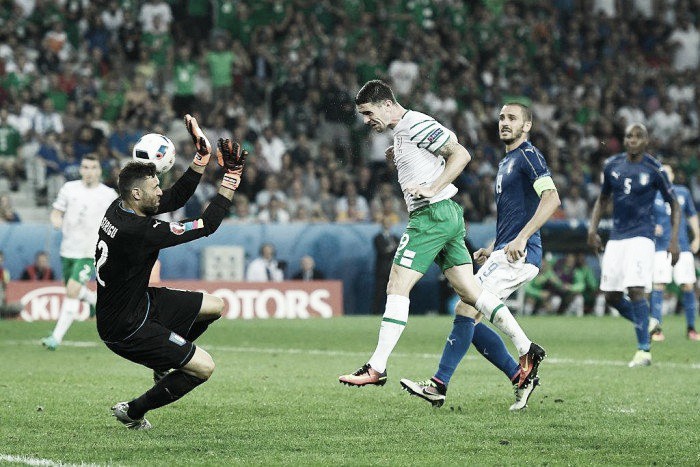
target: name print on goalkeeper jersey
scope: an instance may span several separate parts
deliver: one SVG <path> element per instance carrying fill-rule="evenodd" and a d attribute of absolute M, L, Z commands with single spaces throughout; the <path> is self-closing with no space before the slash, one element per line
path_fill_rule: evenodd
<path fill-rule="evenodd" d="M 138 328 L 147 316 L 148 308 L 147 288 L 151 270 L 161 249 L 184 243 L 210 234 L 216 229 L 227 212 L 230 203 L 218 195 L 199 219 L 182 223 L 161 221 L 150 216 L 139 216 L 125 207 L 120 198 L 115 200 L 107 210 L 101 224 L 96 251 L 96 274 L 98 285 L 97 322 L 98 331 L 102 339 L 108 342 L 120 340 Z M 169 212 L 194 190 L 199 180 L 199 174 L 189 170 L 172 188 L 163 192 L 158 212 Z"/>

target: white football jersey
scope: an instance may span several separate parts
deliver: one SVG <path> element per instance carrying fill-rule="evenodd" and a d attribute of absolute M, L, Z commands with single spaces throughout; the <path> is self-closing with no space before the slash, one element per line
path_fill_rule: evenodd
<path fill-rule="evenodd" d="M 451 183 L 430 199 L 415 199 L 408 193 L 408 189 L 417 185 L 429 185 L 441 175 L 445 167 L 445 159 L 435 154 L 450 138 L 453 133 L 431 117 L 422 113 L 409 110 L 402 118 L 394 128 L 394 160 L 397 168 L 399 182 L 402 189 L 409 213 L 420 207 L 453 197 L 459 190 Z"/>
<path fill-rule="evenodd" d="M 101 183 L 92 188 L 88 188 L 81 180 L 66 182 L 59 192 L 57 198 L 53 204 L 53 208 L 63 212 L 62 235 L 63 233 L 60 250 L 60 256 L 67 258 L 94 258 L 100 224 L 107 208 L 117 197 L 117 193 L 112 189 Z"/>

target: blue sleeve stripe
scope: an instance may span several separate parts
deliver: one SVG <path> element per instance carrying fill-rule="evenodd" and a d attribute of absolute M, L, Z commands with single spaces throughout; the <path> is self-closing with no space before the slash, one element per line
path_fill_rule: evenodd
<path fill-rule="evenodd" d="M 525 159 L 532 170 L 535 178 L 538 177 L 538 174 L 534 166 L 527 156 L 523 150 L 520 150 L 523 157 Z"/>
<path fill-rule="evenodd" d="M 538 161 L 540 161 L 540 163 L 543 169 L 547 170 L 547 167 L 546 162 L 542 154 L 538 151 L 535 152 L 538 158 Z"/>
<path fill-rule="evenodd" d="M 689 190 L 685 187 L 684 188 L 683 192 L 686 199 L 686 203 L 685 204 L 687 212 L 686 216 L 691 217 L 697 214 L 693 198 Z"/>

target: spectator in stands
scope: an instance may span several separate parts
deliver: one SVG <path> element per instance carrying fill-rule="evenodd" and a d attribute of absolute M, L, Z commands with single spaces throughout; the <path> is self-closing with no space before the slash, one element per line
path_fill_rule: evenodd
<path fill-rule="evenodd" d="M 11 278 L 9 270 L 5 267 L 4 262 L 4 252 L 0 250 L 0 305 L 6 305 L 6 290 Z"/>
<path fill-rule="evenodd" d="M 313 257 L 306 255 L 301 258 L 300 263 L 300 271 L 293 276 L 294 280 L 310 281 L 315 280 L 321 280 L 325 279 L 325 275 L 317 269 Z"/>
<path fill-rule="evenodd" d="M 33 119 L 32 124 L 34 131 L 40 135 L 45 135 L 50 132 L 62 133 L 64 130 L 61 114 L 55 111 L 53 101 L 49 98 L 45 98 L 43 101 L 41 110 L 36 113 Z"/>
<path fill-rule="evenodd" d="M 0 197 L 0 223 L 15 223 L 22 222 L 19 215 L 12 205 L 12 200 L 8 194 L 2 194 Z"/>
<path fill-rule="evenodd" d="M 284 273 L 282 267 L 275 258 L 275 248 L 272 244 L 266 243 L 260 247 L 260 256 L 252 260 L 248 266 L 245 275 L 246 281 L 253 282 L 276 282 L 284 280 Z"/>
<path fill-rule="evenodd" d="M 661 132 L 658 149 L 666 157 L 677 159 L 681 167 L 696 167 L 688 174 L 694 197 L 700 201 L 697 154 L 700 152 L 695 81 L 698 59 L 697 2 L 630 2 L 630 14 L 622 14 L 625 2 L 602 0 L 594 3 L 605 14 L 591 15 L 591 2 L 539 2 L 534 16 L 528 2 L 507 3 L 494 9 L 493 2 L 393 2 L 376 9 L 338 9 L 332 2 L 318 2 L 325 16 L 294 7 L 308 2 L 274 1 L 273 15 L 254 2 L 191 0 L 20 2 L 2 15 L 7 32 L 0 41 L 0 60 L 6 65 L 0 74 L 0 100 L 10 122 L 23 136 L 22 146 L 44 145 L 47 132 L 64 133 L 55 141 L 55 148 L 71 143 L 82 125 L 94 127 L 93 118 L 100 116 L 99 129 L 120 128 L 167 132 L 172 118 L 190 107 L 213 109 L 208 113 L 214 123 L 222 115 L 228 128 L 252 147 L 267 125 L 276 128 L 294 167 L 304 165 L 304 190 L 316 202 L 319 190 L 317 181 L 328 176 L 334 182 L 323 194 L 322 211 L 310 209 L 310 218 L 335 220 L 335 198 L 343 194 L 337 169 L 357 183 L 358 190 L 368 200 L 375 196 L 378 184 L 396 177 L 387 173 L 384 152 L 392 135 L 371 134 L 353 127 L 356 122 L 352 100 L 358 81 L 385 76 L 399 93 L 433 95 L 435 99 L 422 103 L 422 98 L 410 99 L 423 109 L 450 120 L 442 122 L 454 131 L 474 157 L 463 178 L 469 179 L 470 222 L 491 218 L 489 197 L 493 190 L 477 188 L 495 167 L 492 118 L 507 91 L 532 100 L 539 131 L 531 136 L 553 159 L 557 145 L 579 147 L 582 167 L 590 167 L 584 198 L 597 196 L 600 161 L 622 150 L 620 135 L 629 121 L 648 122 L 668 98 L 680 120 L 666 125 L 660 112 L 654 120 L 662 120 L 671 137 Z M 578 169 L 570 163 L 575 151 L 561 150 L 561 160 L 547 160 L 566 187 Z M 265 176 L 243 180 L 242 190 L 251 201 L 263 187 Z M 504 35 L 500 52 L 494 47 L 497 31 L 519 18 L 515 32 Z M 110 142 L 111 149 L 129 157 L 122 134 Z M 192 39 L 215 26 L 214 43 Z M 62 173 L 66 157 L 61 150 L 49 158 L 63 165 L 52 173 Z M 268 161 L 262 151 L 251 153 L 250 173 L 256 160 Z M 367 186 L 360 166 L 371 166 L 371 181 Z M 373 40 L 385 39 L 392 46 L 372 48 Z M 395 48 L 395 38 L 399 37 L 414 47 Z M 169 41 L 176 47 L 178 59 L 171 63 Z M 388 26 L 381 33 L 371 32 L 379 22 Z M 275 169 L 258 161 L 259 172 Z M 367 33 L 358 37 L 347 25 Z M 31 128 L 41 139 L 26 136 Z M 48 99 L 55 109 L 43 108 Z M 326 140 L 328 149 L 317 149 Z"/>
<path fill-rule="evenodd" d="M 272 196 L 267 204 L 264 208 L 263 207 L 258 215 L 258 220 L 263 223 L 287 224 L 290 221 L 291 217 L 285 208 L 283 203 L 277 196 Z"/>
<path fill-rule="evenodd" d="M 34 281 L 39 280 L 50 281 L 55 279 L 54 273 L 50 266 L 48 254 L 44 251 L 38 251 L 35 256 L 35 262 L 24 268 L 20 280 L 32 280 Z"/>
<path fill-rule="evenodd" d="M 668 144 L 678 135 L 681 128 L 682 119 L 674 107 L 674 103 L 666 97 L 662 102 L 662 107 L 652 114 L 649 120 L 649 124 L 651 131 L 652 137 L 657 140 L 662 147 Z"/>
<path fill-rule="evenodd" d="M 551 259 L 545 258 L 542 262 L 539 274 L 525 286 L 525 303 L 523 311 L 525 315 L 540 314 L 551 314 L 557 311 L 561 302 L 561 295 L 563 288 L 563 283 L 552 268 Z"/>
<path fill-rule="evenodd" d="M 249 201 L 245 195 L 240 194 L 235 197 L 234 202 L 234 208 L 230 218 L 231 221 L 243 223 L 255 222 L 256 218 Z"/>
<path fill-rule="evenodd" d="M 258 142 L 260 145 L 260 150 L 261 162 L 263 162 L 263 167 L 265 172 L 279 173 L 282 167 L 282 156 L 288 150 L 282 139 L 275 131 L 275 126 L 269 125 L 264 128 L 262 135 L 258 138 Z"/>
<path fill-rule="evenodd" d="M 372 313 L 376 315 L 384 314 L 386 298 L 386 289 L 388 282 L 394 255 L 399 244 L 399 237 L 390 231 L 393 224 L 391 217 L 385 217 L 381 219 L 381 231 L 374 237 L 373 241 L 375 253 L 375 268 L 374 281 L 375 287 L 373 296 Z"/>
<path fill-rule="evenodd" d="M 336 205 L 337 221 L 342 222 L 363 222 L 369 220 L 369 206 L 366 199 L 357 193 L 357 188 L 354 182 L 347 182 L 345 185 L 344 195 L 338 199 Z"/>
<path fill-rule="evenodd" d="M 18 175 L 22 170 L 22 162 L 19 157 L 19 150 L 22 143 L 21 136 L 18 129 L 8 123 L 9 114 L 7 108 L 0 109 L 0 167 L 3 176 L 9 180 L 12 191 L 17 191 L 18 187 Z"/>
<path fill-rule="evenodd" d="M 313 204 L 310 198 L 304 194 L 304 189 L 303 182 L 299 179 L 295 179 L 291 184 L 286 204 L 287 210 L 292 217 L 297 217 L 297 213 L 300 209 L 304 209 L 310 212 Z"/>
<path fill-rule="evenodd" d="M 227 100 L 231 95 L 232 91 L 234 67 L 238 60 L 234 52 L 227 47 L 227 41 L 224 35 L 218 34 L 214 39 L 214 49 L 206 53 L 206 61 L 209 67 L 209 72 L 212 78 L 213 96 L 214 102 Z"/>
<path fill-rule="evenodd" d="M 161 32 L 169 30 L 170 25 L 173 20 L 172 10 L 169 3 L 163 0 L 147 0 L 141 7 L 139 14 L 139 20 L 143 32 L 149 33 L 156 32 Z M 160 23 L 158 27 L 155 22 L 156 17 L 160 18 Z"/>
<path fill-rule="evenodd" d="M 588 219 L 588 204 L 585 199 L 581 195 L 581 190 L 578 185 L 571 185 L 568 190 L 567 194 L 562 197 L 562 208 L 567 219 Z"/>
<path fill-rule="evenodd" d="M 679 22 L 671 33 L 668 39 L 669 44 L 675 49 L 673 63 L 674 68 L 679 71 L 690 70 L 697 70 L 700 63 L 700 32 L 690 20 L 689 16 L 686 12 L 675 19 Z"/>
<path fill-rule="evenodd" d="M 280 188 L 279 179 L 277 175 L 271 174 L 265 178 L 265 188 L 256 194 L 255 198 L 255 202 L 259 209 L 262 209 L 267 206 L 273 197 L 277 198 L 279 201 L 286 202 L 286 195 Z"/>
<path fill-rule="evenodd" d="M 391 62 L 388 69 L 388 74 L 391 80 L 392 88 L 398 97 L 407 97 L 412 91 L 419 78 L 419 66 L 412 58 L 409 48 L 402 48 L 399 57 Z"/>

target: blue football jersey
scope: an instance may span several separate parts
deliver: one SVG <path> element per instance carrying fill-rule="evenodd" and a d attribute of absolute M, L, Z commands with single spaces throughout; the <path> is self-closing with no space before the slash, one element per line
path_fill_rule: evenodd
<path fill-rule="evenodd" d="M 681 251 L 690 251 L 690 242 L 688 234 L 688 228 L 687 219 L 697 214 L 692 197 L 688 188 L 682 185 L 672 185 L 680 208 L 680 218 L 678 239 L 679 241 L 679 247 Z M 670 204 L 664 201 L 660 193 L 657 193 L 655 201 L 655 214 L 656 224 L 660 225 L 662 229 L 661 235 L 655 237 L 656 245 L 656 251 L 667 251 L 670 242 L 671 226 L 671 209 Z"/>
<path fill-rule="evenodd" d="M 502 249 L 511 241 L 515 239 L 521 230 L 533 216 L 539 204 L 540 198 L 532 185 L 537 179 L 550 176 L 550 172 L 542 153 L 527 140 L 517 148 L 506 153 L 505 157 L 500 161 L 495 186 L 495 196 L 497 207 L 497 231 L 494 249 Z M 542 244 L 539 230 L 529 238 L 526 247 L 527 253 L 526 262 L 539 267 L 542 259 Z"/>
<path fill-rule="evenodd" d="M 658 190 L 665 202 L 671 202 L 675 197 L 673 188 L 659 162 L 649 154 L 644 154 L 640 162 L 632 162 L 627 159 L 627 154 L 623 153 L 611 157 L 606 160 L 603 172 L 602 194 L 611 197 L 613 202 L 613 226 L 610 239 L 615 240 L 626 239 L 636 237 L 645 237 L 653 240 L 655 223 L 654 212 L 655 198 Z"/>

